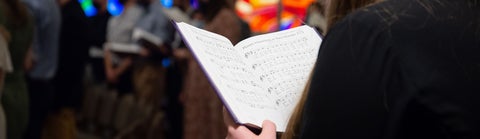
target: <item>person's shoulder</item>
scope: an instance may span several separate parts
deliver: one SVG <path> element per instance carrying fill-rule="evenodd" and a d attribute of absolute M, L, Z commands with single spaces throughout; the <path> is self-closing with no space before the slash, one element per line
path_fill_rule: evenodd
<path fill-rule="evenodd" d="M 131 14 L 133 15 L 131 16 L 140 16 L 147 13 L 147 9 L 146 8 L 141 6 L 142 5 L 135 4 L 131 6 L 128 10 L 130 11 L 127 11 Z"/>
<path fill-rule="evenodd" d="M 337 23 L 338 26 L 359 27 L 364 28 L 379 29 L 381 30 L 387 28 L 389 24 L 390 25 L 395 22 L 396 18 L 396 17 L 391 14 L 396 13 L 396 11 L 400 6 L 398 2 L 394 1 L 385 1 L 367 6 L 363 8 L 361 8 L 354 12 L 348 15 Z"/>
<path fill-rule="evenodd" d="M 329 30 L 329 34 L 336 32 L 345 32 L 354 35 L 358 37 L 362 36 L 365 37 L 374 37 L 380 35 L 385 37 L 390 36 L 393 28 L 401 28 L 408 25 L 423 21 L 424 20 L 416 20 L 424 17 L 423 12 L 422 15 L 411 15 L 418 11 L 420 5 L 416 4 L 414 0 L 387 0 L 385 1 L 376 3 L 357 10 L 348 15 L 344 18 L 340 20 Z M 396 31 L 405 32 L 400 30 Z"/>

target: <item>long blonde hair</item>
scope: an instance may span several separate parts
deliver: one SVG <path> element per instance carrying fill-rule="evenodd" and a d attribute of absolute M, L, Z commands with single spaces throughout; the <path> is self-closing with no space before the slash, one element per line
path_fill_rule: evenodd
<path fill-rule="evenodd" d="M 337 22 L 348 14 L 360 8 L 368 6 L 373 4 L 377 2 L 384 1 L 382 0 L 330 0 L 327 4 L 327 31 Z M 310 75 L 309 80 L 304 90 L 300 99 L 293 112 L 291 116 L 286 130 L 281 136 L 282 139 L 287 139 L 298 138 L 303 110 L 308 94 L 311 85 L 311 81 L 313 74 L 313 70 Z"/>

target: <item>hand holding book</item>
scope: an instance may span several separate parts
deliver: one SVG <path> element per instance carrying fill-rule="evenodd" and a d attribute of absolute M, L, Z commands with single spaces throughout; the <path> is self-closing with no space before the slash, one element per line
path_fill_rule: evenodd
<path fill-rule="evenodd" d="M 253 130 L 254 132 L 246 126 L 236 124 L 231 117 L 229 113 L 228 114 L 224 108 L 223 114 L 224 118 L 224 123 L 225 123 L 228 130 L 226 131 L 228 131 L 226 139 L 276 139 L 276 127 L 275 125 L 272 121 L 266 120 L 262 123 L 262 127 L 261 131 L 256 129 Z"/>

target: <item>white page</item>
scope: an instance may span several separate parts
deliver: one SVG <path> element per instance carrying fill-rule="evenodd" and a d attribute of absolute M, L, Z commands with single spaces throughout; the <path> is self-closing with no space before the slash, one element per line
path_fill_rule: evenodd
<path fill-rule="evenodd" d="M 266 96 L 271 99 L 274 106 L 273 110 L 270 112 L 275 114 L 264 115 L 276 124 L 279 131 L 284 131 L 286 127 L 291 114 L 299 99 L 304 89 L 317 58 L 318 53 L 322 39 L 313 28 L 306 26 L 302 26 L 292 29 L 253 37 L 245 40 L 236 45 L 236 48 L 244 53 L 243 57 L 247 59 L 247 61 L 255 73 L 257 79 L 261 81 L 261 84 L 264 88 Z"/>
<path fill-rule="evenodd" d="M 225 37 L 203 30 L 194 27 L 184 23 L 177 23 L 178 27 L 195 56 L 206 72 L 209 78 L 226 106 L 233 114 L 235 120 L 240 123 L 261 126 L 262 122 L 267 119 L 273 121 L 277 126 L 277 131 L 283 132 L 286 128 L 290 116 L 293 109 L 297 103 L 307 81 L 316 60 L 321 41 L 321 39 L 314 29 L 308 26 L 304 26 L 284 31 L 252 37 L 241 42 L 235 47 Z"/>
<path fill-rule="evenodd" d="M 257 119 L 258 117 L 251 114 L 262 113 L 264 109 L 268 109 L 272 103 L 267 101 L 268 100 L 266 96 L 259 95 L 259 92 L 265 92 L 262 87 L 258 84 L 258 80 L 254 76 L 253 70 L 251 70 L 249 64 L 244 62 L 246 59 L 235 49 L 228 39 L 222 36 L 196 28 L 184 23 L 176 23 L 183 37 L 199 62 L 217 91 L 221 99 L 226 102 L 225 105 L 233 114 L 234 118 L 240 123 L 250 123 L 260 125 L 264 119 Z M 260 121 L 260 123 L 256 122 L 250 122 L 253 121 Z"/>

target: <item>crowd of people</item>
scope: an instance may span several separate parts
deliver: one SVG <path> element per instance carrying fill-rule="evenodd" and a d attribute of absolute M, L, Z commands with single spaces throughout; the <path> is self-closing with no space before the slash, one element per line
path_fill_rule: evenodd
<path fill-rule="evenodd" d="M 107 11 L 107 0 L 92 0 L 98 13 L 88 18 L 79 2 L 74 0 L 0 0 L 0 139 L 57 139 L 78 138 L 79 131 L 105 138 L 128 139 L 132 138 L 215 139 L 226 138 L 353 138 L 480 138 L 479 106 L 480 78 L 480 0 L 320 0 L 309 7 L 305 21 L 325 35 L 313 73 L 299 103 L 290 119 L 286 132 L 277 135 L 274 123 L 265 120 L 261 133 L 256 134 L 244 125 L 239 125 L 232 121 L 200 66 L 186 47 L 171 21 L 185 22 L 227 37 L 234 44 L 252 35 L 247 24 L 237 16 L 234 10 L 234 0 L 198 0 L 198 5 L 192 6 L 189 0 L 174 0 L 172 8 L 166 8 L 157 0 L 118 0 L 123 6 L 122 14 L 113 16 Z M 117 52 L 106 44 L 126 44 L 140 46 L 136 54 Z M 145 31 L 160 39 L 159 44 L 131 37 L 138 30 Z"/>

